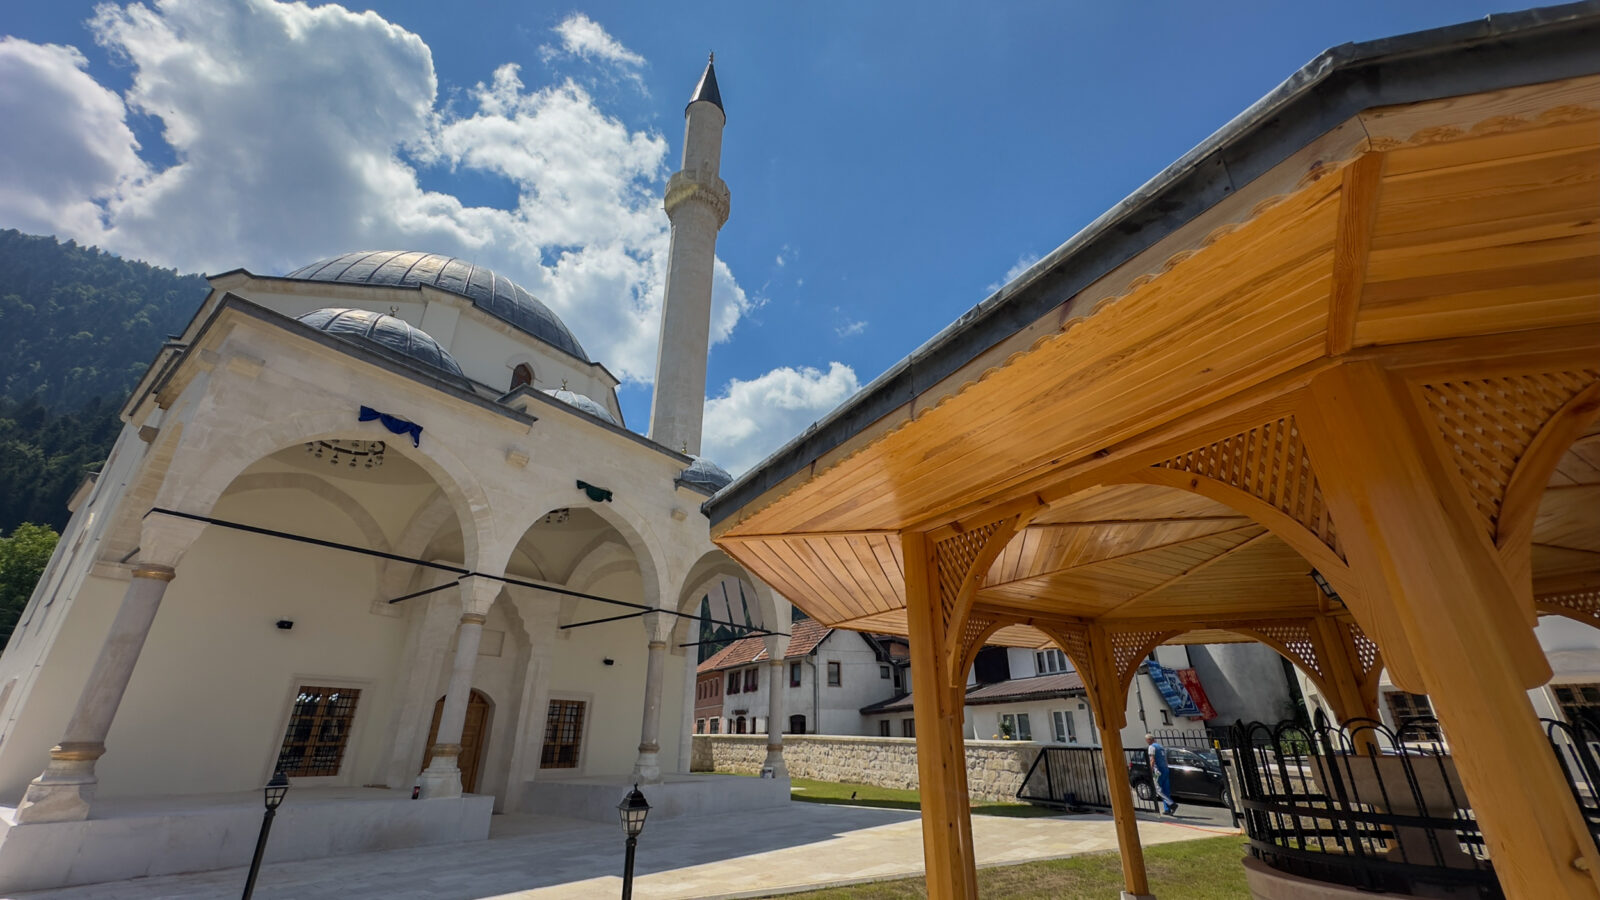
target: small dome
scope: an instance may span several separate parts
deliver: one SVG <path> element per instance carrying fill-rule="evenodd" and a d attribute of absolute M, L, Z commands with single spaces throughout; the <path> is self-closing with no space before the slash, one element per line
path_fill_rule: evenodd
<path fill-rule="evenodd" d="M 703 457 L 693 457 L 693 463 L 680 473 L 677 480 L 687 484 L 711 490 L 713 493 L 722 489 L 732 482 L 733 476 L 715 463 Z"/>
<path fill-rule="evenodd" d="M 414 251 L 356 251 L 316 262 L 293 271 L 282 277 L 298 280 L 384 286 L 412 287 L 426 285 L 467 298 L 488 314 L 584 362 L 590 361 L 576 338 L 554 312 L 525 289 L 504 276 L 457 258 Z"/>
<path fill-rule="evenodd" d="M 590 397 L 562 388 L 560 389 L 545 389 L 544 393 L 589 415 L 600 419 L 612 425 L 620 425 L 607 408 Z"/>
<path fill-rule="evenodd" d="M 368 310 L 344 308 L 324 308 L 299 316 L 297 320 L 322 332 L 348 341 L 372 344 L 429 368 L 438 370 L 456 379 L 465 380 L 465 376 L 457 361 L 428 334 L 399 318 Z"/>

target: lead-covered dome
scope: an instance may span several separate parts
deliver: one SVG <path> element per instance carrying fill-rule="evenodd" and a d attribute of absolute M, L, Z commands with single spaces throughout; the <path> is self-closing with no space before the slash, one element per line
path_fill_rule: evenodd
<path fill-rule="evenodd" d="M 373 344 L 427 367 L 441 371 L 457 379 L 466 380 L 459 363 L 428 334 L 399 318 L 368 310 L 344 308 L 323 308 L 297 317 L 298 321 L 325 333 L 347 340 Z"/>
<path fill-rule="evenodd" d="M 677 480 L 684 483 L 706 489 L 714 493 L 727 486 L 733 479 L 732 475 L 715 463 L 708 459 L 696 456 L 691 464 L 680 473 Z"/>
<path fill-rule="evenodd" d="M 295 270 L 283 277 L 296 280 L 405 287 L 426 285 L 467 298 L 477 307 L 520 330 L 585 362 L 590 361 L 579 342 L 555 314 L 524 288 L 488 269 L 457 258 L 415 251 L 358 251 L 319 261 Z"/>
<path fill-rule="evenodd" d="M 614 425 L 619 425 L 615 418 L 607 408 L 588 396 L 571 391 L 565 388 L 558 389 L 545 389 L 544 393 L 585 413 Z"/>

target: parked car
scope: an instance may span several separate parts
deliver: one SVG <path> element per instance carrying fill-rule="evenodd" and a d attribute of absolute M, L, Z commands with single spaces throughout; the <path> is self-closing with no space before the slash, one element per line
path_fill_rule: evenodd
<path fill-rule="evenodd" d="M 1173 800 L 1199 800 L 1230 805 L 1228 781 L 1215 751 L 1198 751 L 1180 748 L 1168 748 L 1166 752 L 1170 775 Z M 1156 793 L 1147 759 L 1142 757 L 1137 761 L 1129 761 L 1129 781 L 1139 799 L 1147 802 L 1156 800 Z"/>

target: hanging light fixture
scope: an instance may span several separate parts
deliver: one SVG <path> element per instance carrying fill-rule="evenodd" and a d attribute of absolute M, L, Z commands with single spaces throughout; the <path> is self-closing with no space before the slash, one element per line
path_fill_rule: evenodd
<path fill-rule="evenodd" d="M 563 525 L 570 519 L 570 508 L 559 508 L 547 513 L 541 520 L 541 523 L 547 525 Z"/>
<path fill-rule="evenodd" d="M 382 466 L 386 446 L 383 441 L 354 440 L 350 439 L 311 440 L 305 444 L 306 452 L 314 458 L 328 461 L 331 465 L 370 469 Z"/>

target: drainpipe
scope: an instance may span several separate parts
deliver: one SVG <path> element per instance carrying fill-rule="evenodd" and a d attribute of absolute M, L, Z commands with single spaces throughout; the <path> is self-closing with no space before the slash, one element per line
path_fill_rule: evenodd
<path fill-rule="evenodd" d="M 820 697 L 818 669 L 813 651 L 806 656 L 806 662 L 812 671 L 813 691 L 813 699 L 811 733 L 819 734 L 820 720 L 819 697 Z"/>

